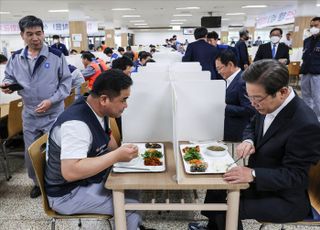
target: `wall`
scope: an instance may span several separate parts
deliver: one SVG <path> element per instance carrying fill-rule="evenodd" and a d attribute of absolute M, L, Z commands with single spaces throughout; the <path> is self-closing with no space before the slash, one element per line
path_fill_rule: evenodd
<path fill-rule="evenodd" d="M 24 47 L 24 42 L 21 37 L 20 35 L 0 35 L 0 53 L 4 52 L 3 51 L 3 47 L 6 47 L 9 57 L 10 56 L 10 52 L 18 50 Z"/>
<path fill-rule="evenodd" d="M 151 30 L 149 31 L 134 31 L 135 37 L 135 41 L 136 45 L 144 45 L 149 46 L 150 44 L 157 45 L 161 45 L 165 44 L 165 39 L 170 39 L 173 35 L 177 35 L 177 40 L 180 42 L 184 43 L 187 38 L 189 43 L 195 40 L 193 35 L 183 35 L 182 31 L 167 31 L 169 30 L 157 31 Z"/>

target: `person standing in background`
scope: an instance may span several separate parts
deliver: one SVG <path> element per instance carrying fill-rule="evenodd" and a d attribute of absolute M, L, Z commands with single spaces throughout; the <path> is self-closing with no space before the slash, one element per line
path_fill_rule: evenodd
<path fill-rule="evenodd" d="M 303 61 L 301 68 L 301 74 L 303 74 L 301 81 L 301 89 L 302 97 L 306 104 L 313 109 L 316 114 L 319 121 L 320 121 L 320 60 L 320 17 L 314 17 L 310 23 L 310 32 L 312 35 L 304 40 L 303 51 L 302 59 Z"/>
<path fill-rule="evenodd" d="M 291 34 L 289 31 L 286 35 L 286 37 L 284 41 L 283 41 L 291 50 L 292 48 L 292 43 Z"/>
<path fill-rule="evenodd" d="M 54 44 L 50 47 L 52 48 L 60 50 L 65 56 L 68 56 L 69 54 L 68 50 L 64 44 L 60 42 L 60 38 L 59 35 L 53 35 L 53 42 Z"/>
<path fill-rule="evenodd" d="M 65 57 L 61 51 L 49 47 L 44 44 L 44 37 L 43 24 L 42 20 L 34 16 L 29 15 L 22 18 L 19 22 L 20 34 L 26 45 L 26 47 L 15 52 L 9 60 L 5 70 L 5 75 L 2 86 L 18 83 L 24 88 L 17 93 L 22 97 L 24 106 L 22 114 L 23 124 L 23 136 L 25 144 L 25 161 L 28 172 L 28 176 L 32 179 L 35 185 L 30 192 L 30 197 L 35 198 L 41 195 L 41 192 L 37 182 L 35 174 L 28 152 L 29 146 L 37 139 L 45 133 L 47 133 L 57 117 L 64 109 L 64 99 L 70 94 L 72 78 Z M 5 93 L 13 93 L 8 89 L 1 89 Z"/>
<path fill-rule="evenodd" d="M 243 70 L 247 69 L 249 65 L 250 64 L 248 51 L 246 43 L 249 39 L 249 31 L 245 29 L 242 29 L 239 33 L 240 38 L 238 42 L 235 44 L 235 48 L 237 49 L 239 57 L 239 67 Z"/>

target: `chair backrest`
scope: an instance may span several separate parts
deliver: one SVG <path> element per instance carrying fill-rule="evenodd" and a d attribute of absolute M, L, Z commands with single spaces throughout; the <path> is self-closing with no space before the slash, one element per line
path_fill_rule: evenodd
<path fill-rule="evenodd" d="M 55 216 L 55 212 L 49 207 L 47 196 L 44 186 L 44 168 L 46 160 L 46 153 L 44 148 L 43 147 L 46 143 L 48 138 L 48 134 L 45 134 L 39 138 L 34 142 L 32 143 L 28 149 L 28 152 L 32 163 L 41 192 L 42 196 L 42 202 L 45 213 L 49 216 Z"/>
<path fill-rule="evenodd" d="M 117 124 L 115 118 L 109 118 L 110 122 L 110 127 L 112 131 L 112 135 L 115 139 L 115 140 L 117 143 L 119 147 L 121 144 L 121 137 L 119 129 Z"/>
<path fill-rule="evenodd" d="M 22 131 L 22 114 L 23 104 L 22 99 L 19 99 L 12 101 L 9 103 L 8 122 L 8 139 L 18 134 Z"/>
<path fill-rule="evenodd" d="M 320 213 L 320 172 L 320 160 L 317 165 L 311 167 L 310 171 L 309 172 L 309 185 L 308 192 L 310 199 L 311 204 L 314 209 L 319 213 Z"/>
<path fill-rule="evenodd" d="M 288 65 L 288 69 L 290 77 L 291 76 L 298 76 L 300 72 L 300 61 L 293 61 L 295 62 L 290 62 Z"/>
<path fill-rule="evenodd" d="M 64 99 L 65 108 L 69 107 L 75 100 L 75 89 L 73 88 L 70 93 L 71 94 Z"/>
<path fill-rule="evenodd" d="M 86 81 L 82 83 L 81 86 L 80 90 L 80 94 L 83 95 L 89 91 L 88 85 L 88 81 Z"/>

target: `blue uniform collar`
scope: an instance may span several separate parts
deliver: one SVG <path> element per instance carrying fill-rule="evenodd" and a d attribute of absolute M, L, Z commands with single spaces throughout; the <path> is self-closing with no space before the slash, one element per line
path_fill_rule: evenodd
<path fill-rule="evenodd" d="M 49 50 L 47 45 L 43 44 L 42 48 L 41 49 L 38 57 L 43 56 L 46 58 L 47 58 L 49 54 Z M 26 46 L 23 50 L 20 55 L 20 57 L 25 58 L 29 57 L 28 56 L 28 46 Z"/>

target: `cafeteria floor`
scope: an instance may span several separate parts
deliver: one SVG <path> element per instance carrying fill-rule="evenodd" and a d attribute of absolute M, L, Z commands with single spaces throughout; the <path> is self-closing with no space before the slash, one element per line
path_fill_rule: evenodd
<path fill-rule="evenodd" d="M 12 178 L 8 183 L 5 179 L 3 169 L 0 167 L 0 230 L 9 230 L 26 229 L 39 230 L 50 229 L 50 219 L 44 213 L 42 208 L 41 197 L 34 199 L 29 198 L 29 193 L 32 187 L 32 182 L 28 177 L 24 165 L 23 157 L 12 158 L 11 168 L 13 173 Z M 172 212 L 174 211 L 160 213 L 155 211 L 151 212 L 142 211 L 143 219 L 143 223 L 146 227 L 161 230 L 187 230 L 188 223 L 197 221 L 204 222 L 207 220 L 197 212 Z M 92 219 L 87 220 L 82 220 L 82 229 L 93 230 L 108 229 L 105 221 L 99 221 Z M 78 229 L 77 220 L 56 220 L 56 230 Z M 179 200 L 182 195 L 186 202 L 193 200 L 193 193 L 188 191 L 178 192 L 169 193 L 170 200 L 174 202 Z M 259 229 L 260 224 L 253 220 L 243 220 L 244 230 L 255 230 Z M 310 227 L 295 225 L 285 225 L 285 230 L 320 230 L 319 226 Z M 145 202 L 150 200 L 153 197 L 154 193 L 150 191 L 142 192 L 140 199 Z M 167 196 L 167 192 L 158 191 L 156 194 L 156 200 L 163 201 Z M 264 229 L 269 230 L 279 230 L 281 225 L 269 225 Z M 205 191 L 200 190 L 198 193 L 200 200 L 203 201 Z M 23 152 L 17 153 L 21 155 Z"/>

